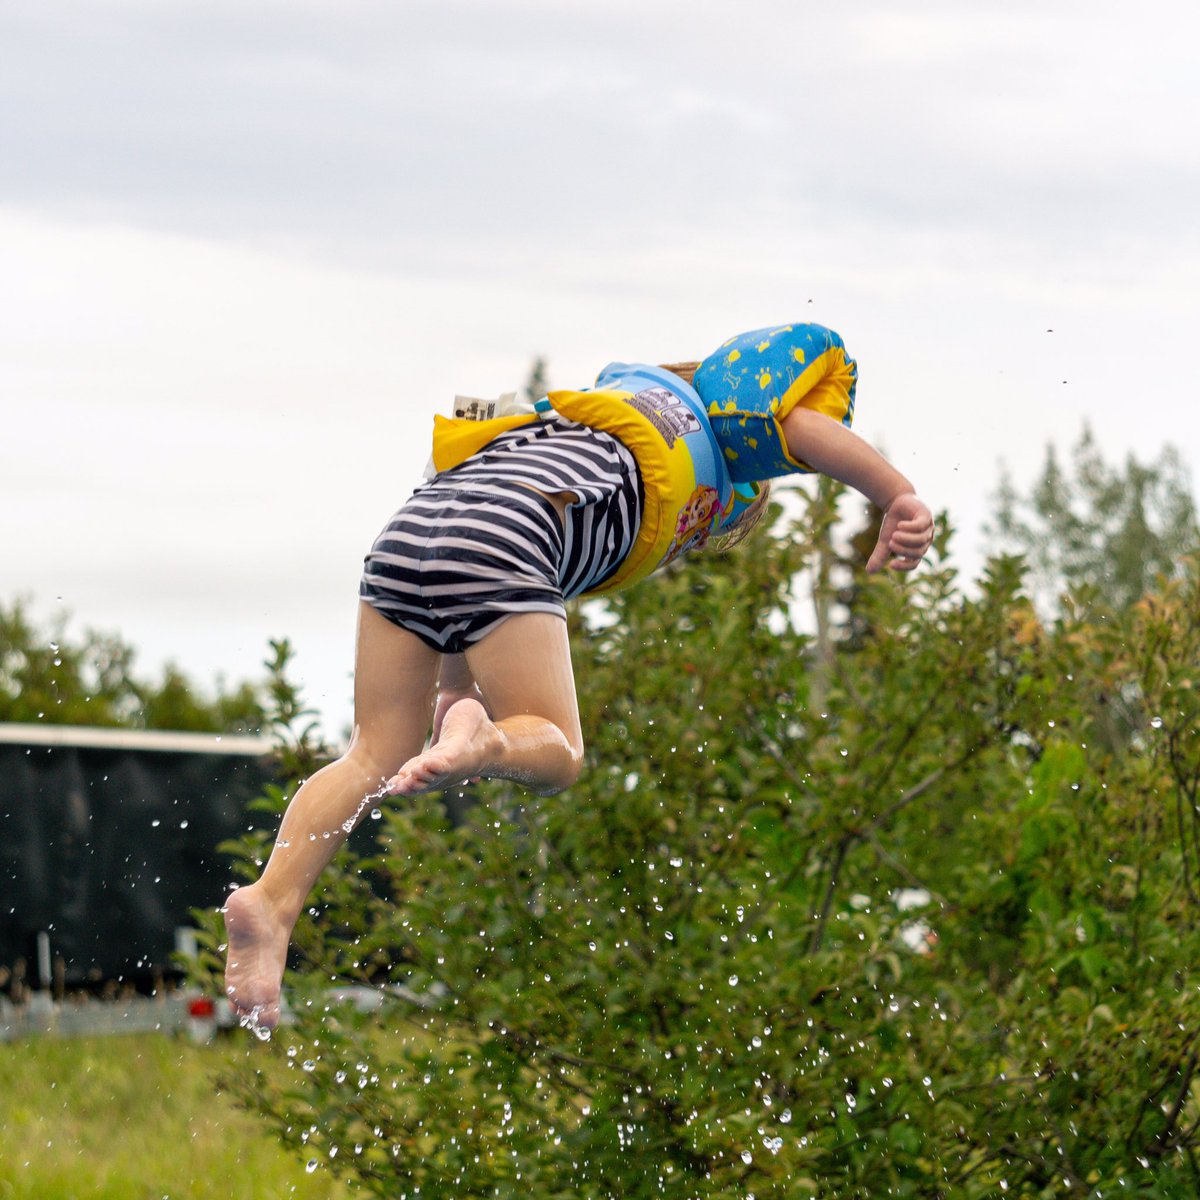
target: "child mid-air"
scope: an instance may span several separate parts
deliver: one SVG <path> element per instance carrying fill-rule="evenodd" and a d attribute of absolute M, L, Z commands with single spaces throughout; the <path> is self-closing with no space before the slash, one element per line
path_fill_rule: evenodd
<path fill-rule="evenodd" d="M 800 324 L 745 333 L 727 342 L 702 363 L 661 368 L 610 364 L 591 391 L 553 394 L 532 407 L 490 420 L 439 421 L 435 433 L 435 476 L 417 489 L 386 526 L 368 555 L 360 587 L 352 736 L 345 754 L 304 782 L 287 808 L 270 858 L 258 882 L 231 892 L 226 901 L 227 994 L 242 1022 L 267 1030 L 279 1020 L 280 988 L 291 931 L 318 876 L 376 797 L 417 795 L 481 776 L 511 779 L 542 795 L 574 783 L 584 755 L 563 601 L 633 584 L 682 552 L 753 523 L 765 502 L 765 480 L 791 472 L 818 471 L 853 487 L 883 511 L 882 528 L 866 569 L 913 570 L 932 544 L 935 523 L 910 481 L 850 430 L 857 373 L 838 336 L 820 326 Z"/>

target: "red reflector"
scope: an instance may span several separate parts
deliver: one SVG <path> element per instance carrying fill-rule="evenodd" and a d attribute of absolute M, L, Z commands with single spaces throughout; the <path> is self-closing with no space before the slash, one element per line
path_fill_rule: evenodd
<path fill-rule="evenodd" d="M 213 1001 L 206 997 L 201 997 L 191 1001 L 188 1010 L 190 1016 L 194 1018 L 209 1018 L 215 1015 L 215 1005 Z"/>

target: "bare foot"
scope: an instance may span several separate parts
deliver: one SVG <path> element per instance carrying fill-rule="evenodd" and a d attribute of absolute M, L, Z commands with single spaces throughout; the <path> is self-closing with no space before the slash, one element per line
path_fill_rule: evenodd
<path fill-rule="evenodd" d="M 258 1032 L 271 1030 L 278 1024 L 280 1013 L 280 994 L 290 930 L 256 884 L 236 889 L 228 896 L 224 910 L 228 946 L 225 979 L 226 993 L 240 1022 Z"/>
<path fill-rule="evenodd" d="M 385 786 L 391 794 L 412 795 L 446 788 L 478 776 L 482 767 L 495 753 L 498 734 L 481 702 L 471 698 L 465 698 L 453 704 L 445 713 L 438 741 L 427 750 L 406 762 Z"/>

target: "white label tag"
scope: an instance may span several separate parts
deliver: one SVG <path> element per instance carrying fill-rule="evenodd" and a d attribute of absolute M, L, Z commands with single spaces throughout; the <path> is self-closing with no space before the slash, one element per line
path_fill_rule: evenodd
<path fill-rule="evenodd" d="M 476 420 L 487 420 L 499 417 L 518 414 L 529 414 L 535 412 L 533 401 L 517 397 L 516 392 L 504 393 L 494 401 L 464 396 L 455 396 L 451 414 L 457 419 Z"/>
<path fill-rule="evenodd" d="M 455 396 L 452 414 L 455 419 L 478 420 L 486 420 L 494 418 L 497 414 L 498 400 L 484 400 L 461 396 Z"/>
<path fill-rule="evenodd" d="M 454 418 L 479 421 L 517 414 L 532 414 L 536 411 L 534 401 L 518 397 L 516 392 L 504 393 L 494 401 L 458 395 L 454 397 L 451 414 Z M 424 473 L 424 479 L 429 480 L 434 479 L 437 473 L 431 456 Z"/>

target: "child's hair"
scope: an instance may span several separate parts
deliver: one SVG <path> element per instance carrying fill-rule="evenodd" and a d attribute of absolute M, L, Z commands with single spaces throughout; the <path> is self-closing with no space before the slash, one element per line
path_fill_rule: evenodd
<path fill-rule="evenodd" d="M 695 372 L 701 364 L 697 361 L 691 361 L 667 364 L 660 364 L 660 369 L 666 370 L 678 376 L 691 386 L 693 382 Z"/>
<path fill-rule="evenodd" d="M 772 487 L 768 480 L 757 484 L 758 490 L 754 500 L 742 513 L 734 524 L 709 542 L 707 547 L 716 552 L 724 552 L 736 545 L 751 533 L 764 515 Z M 661 369 L 667 370 L 691 385 L 696 371 L 701 364 L 697 361 L 660 364 Z"/>
<path fill-rule="evenodd" d="M 771 492 L 771 481 L 763 481 L 757 485 L 757 492 L 754 499 L 731 526 L 720 533 L 710 541 L 709 548 L 718 553 L 722 553 L 731 549 L 751 534 L 765 513 Z"/>

